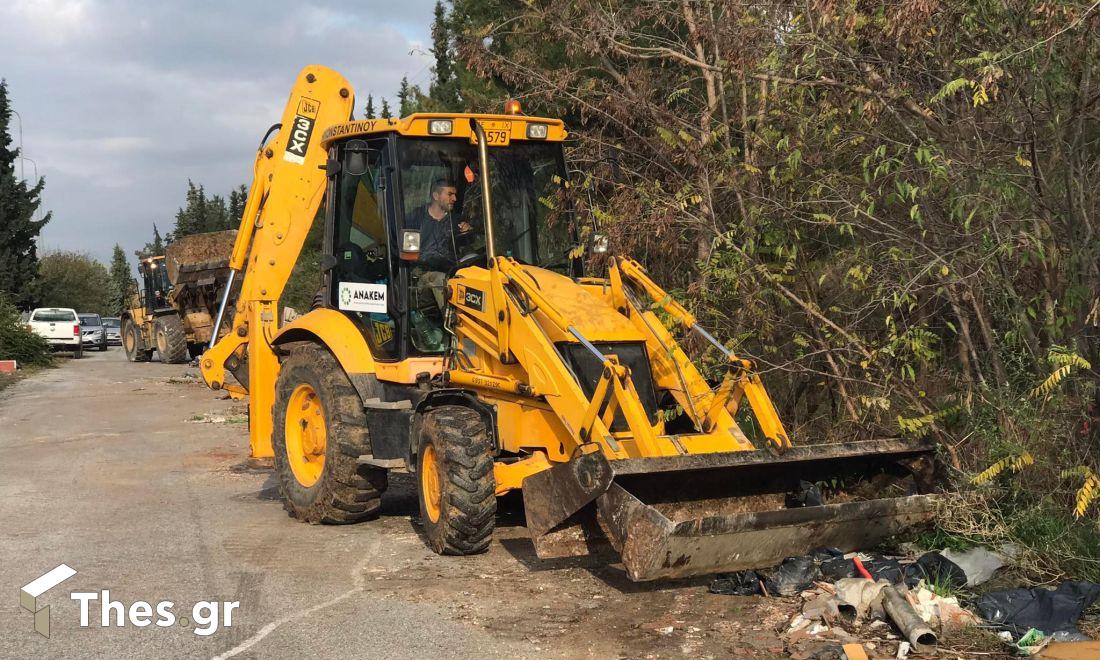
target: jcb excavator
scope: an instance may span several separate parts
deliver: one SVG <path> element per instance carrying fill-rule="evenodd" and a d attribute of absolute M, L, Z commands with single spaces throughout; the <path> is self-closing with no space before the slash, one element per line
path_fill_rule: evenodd
<path fill-rule="evenodd" d="M 609 541 L 633 581 L 766 566 L 819 546 L 861 549 L 932 515 L 933 446 L 895 439 L 793 446 L 751 361 L 731 353 L 629 258 L 609 256 L 606 277 L 584 277 L 584 231 L 563 211 L 560 192 L 567 180 L 561 120 L 524 116 L 512 103 L 504 114 L 420 113 L 401 119 L 351 120 L 354 90 L 338 72 L 309 65 L 298 76 L 280 123 L 269 131 L 256 153 L 254 178 L 229 266 L 243 276 L 231 329 L 204 352 L 200 366 L 208 386 L 249 398 L 251 453 L 273 459 L 285 505 L 293 516 L 311 523 L 352 523 L 377 515 L 390 468 L 415 473 L 424 535 L 435 552 L 461 555 L 485 551 L 493 534 L 497 497 L 521 488 L 527 525 L 539 557 L 581 554 Z M 316 308 L 280 328 L 277 305 L 320 205 L 324 205 L 323 285 Z M 684 350 L 686 334 L 694 334 L 721 357 L 724 375 L 712 386 Z"/>

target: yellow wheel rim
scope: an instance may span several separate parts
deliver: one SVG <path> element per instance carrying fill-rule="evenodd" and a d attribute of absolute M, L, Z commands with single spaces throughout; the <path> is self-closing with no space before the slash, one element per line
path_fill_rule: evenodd
<path fill-rule="evenodd" d="M 133 331 L 129 326 L 123 334 L 123 339 L 125 343 L 125 349 L 128 351 L 133 351 L 135 342 Z"/>
<path fill-rule="evenodd" d="M 433 445 L 428 444 L 423 451 L 422 466 L 420 479 L 423 498 L 427 515 L 433 523 L 438 522 L 440 517 L 442 493 L 439 473 L 440 467 L 436 451 Z"/>
<path fill-rule="evenodd" d="M 327 434 L 323 408 L 315 390 L 309 384 L 300 384 L 293 391 L 288 402 L 285 423 L 285 431 L 287 458 L 296 480 L 305 487 L 312 487 L 319 479 L 324 469 Z"/>

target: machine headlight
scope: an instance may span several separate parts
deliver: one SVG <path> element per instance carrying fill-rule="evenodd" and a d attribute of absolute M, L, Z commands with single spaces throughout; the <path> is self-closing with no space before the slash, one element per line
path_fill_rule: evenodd
<path fill-rule="evenodd" d="M 436 119 L 429 122 L 429 133 L 435 135 L 446 135 L 452 133 L 453 129 L 453 124 L 452 120 L 446 119 Z"/>
<path fill-rule="evenodd" d="M 546 139 L 548 135 L 548 125 L 546 124 L 532 123 L 527 125 L 526 132 L 528 139 Z"/>

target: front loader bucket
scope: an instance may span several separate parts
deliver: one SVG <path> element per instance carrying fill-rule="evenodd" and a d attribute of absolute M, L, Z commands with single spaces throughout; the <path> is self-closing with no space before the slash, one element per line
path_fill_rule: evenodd
<path fill-rule="evenodd" d="M 802 555 L 824 545 L 847 551 L 871 548 L 884 539 L 932 517 L 934 501 L 930 492 L 934 451 L 929 443 L 884 440 L 792 448 L 778 457 L 765 451 L 754 451 L 606 461 L 612 475 L 606 490 L 594 497 L 598 526 L 619 554 L 630 579 L 637 581 L 680 577 L 771 566 L 790 556 Z M 524 482 L 525 500 L 538 501 L 537 492 L 528 493 Z"/>

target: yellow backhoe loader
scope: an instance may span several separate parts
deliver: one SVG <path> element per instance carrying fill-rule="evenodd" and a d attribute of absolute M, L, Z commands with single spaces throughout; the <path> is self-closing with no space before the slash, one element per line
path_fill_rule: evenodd
<path fill-rule="evenodd" d="M 200 363 L 209 386 L 249 398 L 251 455 L 273 458 L 285 506 L 294 517 L 313 523 L 351 523 L 377 515 L 389 468 L 416 474 L 424 535 L 435 552 L 466 555 L 486 550 L 494 528 L 497 497 L 520 488 L 528 527 L 539 557 L 573 555 L 609 541 L 634 581 L 770 565 L 819 546 L 864 548 L 932 515 L 933 446 L 896 439 L 793 446 L 752 363 L 726 349 L 628 257 L 610 257 L 606 277 L 584 277 L 585 229 L 561 207 L 567 174 L 562 145 L 567 134 L 561 120 L 525 116 L 512 104 L 504 114 L 420 113 L 401 119 L 352 120 L 352 85 L 331 69 L 309 65 L 298 76 L 280 123 L 269 130 L 256 153 L 254 178 L 230 263 L 233 274 L 244 273 L 229 332 L 211 344 Z M 317 211 L 324 204 L 323 285 L 316 308 L 280 328 L 278 302 Z M 720 381 L 710 384 L 684 350 L 686 334 L 696 334 L 722 362 Z"/>

